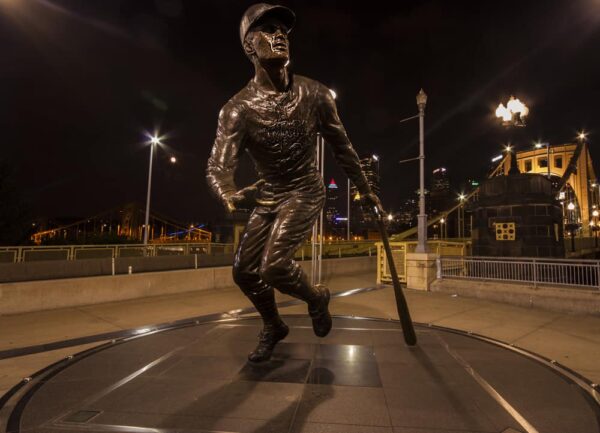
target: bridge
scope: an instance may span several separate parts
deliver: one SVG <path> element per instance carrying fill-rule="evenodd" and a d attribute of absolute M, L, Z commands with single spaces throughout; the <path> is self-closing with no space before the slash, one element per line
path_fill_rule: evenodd
<path fill-rule="evenodd" d="M 598 236 L 600 229 L 600 183 L 596 175 L 588 143 L 582 139 L 577 142 L 553 145 L 546 143 L 538 145 L 532 149 L 506 153 L 488 175 L 488 179 L 497 176 L 507 176 L 515 162 L 520 172 L 546 176 L 551 180 L 553 191 L 561 204 L 563 213 L 562 217 L 566 257 L 588 257 L 599 253 Z M 446 241 L 460 241 L 468 243 L 471 237 L 472 219 L 472 208 L 479 198 L 480 187 L 459 196 L 455 204 L 444 211 L 433 215 L 428 215 L 428 237 Z M 392 236 L 391 240 L 398 243 L 407 241 L 417 235 L 417 227 L 413 227 L 403 232 Z M 449 220 L 457 223 L 456 238 L 447 238 Z"/>
<path fill-rule="evenodd" d="M 564 184 L 558 192 L 559 199 L 563 204 L 564 209 L 563 216 L 565 224 L 572 223 L 580 224 L 581 228 L 580 237 L 588 237 L 593 235 L 598 223 L 598 215 L 594 216 L 592 212 L 600 206 L 600 190 L 587 142 L 547 145 L 546 147 L 517 152 L 516 156 L 519 169 L 522 173 L 534 173 L 547 176 L 553 181 L 553 186 L 558 186 L 565 175 Z M 510 165 L 507 161 L 503 161 L 504 174 L 508 173 Z M 569 203 L 573 203 L 573 209 L 569 209 Z M 575 168 L 568 170 L 572 163 Z M 578 146 L 582 147 L 577 155 Z"/>
<path fill-rule="evenodd" d="M 38 225 L 38 231 L 33 234 L 31 238 L 36 245 L 44 244 L 85 243 L 111 243 L 121 239 L 130 242 L 142 241 L 143 235 L 145 210 L 138 203 L 130 203 L 123 206 L 103 212 L 87 218 L 58 221 L 48 221 Z M 162 243 L 188 241 L 211 242 L 211 233 L 200 226 L 184 224 L 162 215 L 152 212 L 149 217 L 149 242 L 154 243 Z"/>

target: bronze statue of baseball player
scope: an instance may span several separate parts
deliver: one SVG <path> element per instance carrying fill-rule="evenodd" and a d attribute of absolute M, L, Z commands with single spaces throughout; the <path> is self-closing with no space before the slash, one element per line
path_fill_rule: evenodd
<path fill-rule="evenodd" d="M 325 286 L 312 287 L 302 269 L 294 260 L 295 251 L 306 241 L 324 204 L 325 186 L 315 164 L 317 133 L 321 133 L 331 148 L 339 165 L 345 170 L 367 205 L 381 207 L 378 197 L 372 193 L 357 156 L 339 118 L 333 96 L 327 87 L 317 81 L 289 72 L 289 35 L 295 21 L 295 14 L 287 7 L 260 3 L 250 7 L 243 15 L 240 26 L 240 37 L 243 49 L 255 67 L 255 76 L 246 86 L 227 102 L 220 112 L 216 137 L 207 168 L 207 180 L 212 190 L 230 212 L 244 202 L 252 202 L 254 208 L 236 252 L 233 267 L 234 280 L 260 313 L 264 323 L 257 348 L 248 355 L 251 362 L 268 361 L 276 344 L 287 336 L 289 329 L 279 315 L 274 298 L 274 289 L 307 302 L 315 334 L 322 338 L 329 333 L 332 323 L 328 308 L 330 293 Z M 246 151 L 254 162 L 260 181 L 239 191 L 234 182 L 234 173 L 242 151 Z"/>

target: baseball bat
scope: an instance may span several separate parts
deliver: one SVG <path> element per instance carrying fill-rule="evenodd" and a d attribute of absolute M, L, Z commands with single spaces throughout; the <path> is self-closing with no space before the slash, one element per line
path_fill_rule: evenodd
<path fill-rule="evenodd" d="M 374 211 L 387 258 L 388 265 L 392 279 L 397 309 L 401 324 L 404 338 L 407 345 L 412 346 L 416 345 L 417 340 L 407 303 L 401 288 L 392 254 L 386 229 L 384 224 L 383 217 L 379 208 L 375 205 Z"/>

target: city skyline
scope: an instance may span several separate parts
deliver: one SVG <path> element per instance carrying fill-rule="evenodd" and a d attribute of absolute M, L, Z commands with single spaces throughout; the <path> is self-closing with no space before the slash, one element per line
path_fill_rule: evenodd
<path fill-rule="evenodd" d="M 144 200 L 148 152 L 143 134 L 156 128 L 167 137 L 157 155 L 152 208 L 180 220 L 211 221 L 220 215 L 220 204 L 209 195 L 204 180 L 204 170 L 214 135 L 218 111 L 239 86 L 251 78 L 251 68 L 240 47 L 236 32 L 239 16 L 252 1 L 232 1 L 226 6 L 218 2 L 137 2 L 124 0 L 101 2 L 65 1 L 6 2 L 0 5 L 0 22 L 9 66 L 0 71 L 5 82 L 15 84 L 7 89 L 8 113 L 0 119 L 5 136 L 4 160 L 15 168 L 17 183 L 38 216 L 91 215 L 125 203 Z M 523 150 L 539 139 L 554 144 L 572 142 L 578 130 L 587 129 L 592 149 L 598 131 L 595 101 L 600 93 L 600 60 L 592 53 L 599 40 L 600 7 L 595 0 L 547 2 L 542 10 L 533 2 L 511 2 L 501 5 L 446 4 L 436 1 L 410 2 L 374 12 L 347 4 L 342 11 L 331 2 L 284 2 L 298 14 L 298 25 L 291 35 L 293 71 L 313 76 L 336 91 L 339 112 L 358 153 L 377 153 L 381 158 L 382 199 L 385 208 L 396 209 L 418 188 L 417 163 L 398 165 L 399 160 L 417 156 L 418 122 L 398 123 L 400 119 L 416 114 L 415 95 L 422 86 L 430 97 L 425 117 L 427 174 L 435 167 L 446 166 L 459 179 L 482 179 L 490 162 L 506 142 L 518 143 Z M 527 127 L 509 134 L 495 119 L 494 108 L 514 94 L 531 108 Z M 346 179 L 327 152 L 326 178 L 334 177 L 343 185 Z M 239 178 L 241 187 L 253 177 L 250 162 L 245 160 Z M 214 18 L 207 22 L 200 19 L 206 14 Z M 171 156 L 177 156 L 177 164 L 169 164 Z"/>

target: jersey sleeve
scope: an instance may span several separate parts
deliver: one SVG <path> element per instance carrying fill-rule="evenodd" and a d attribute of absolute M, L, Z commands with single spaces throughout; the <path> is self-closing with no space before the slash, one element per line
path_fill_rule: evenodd
<path fill-rule="evenodd" d="M 219 199 L 225 203 L 227 196 L 236 192 L 237 188 L 234 181 L 234 175 L 238 164 L 239 156 L 243 146 L 244 140 L 244 136 L 242 114 L 240 109 L 229 102 L 224 106 L 219 115 L 217 131 L 216 136 L 208 162 L 206 172 L 207 182 L 212 191 Z"/>

